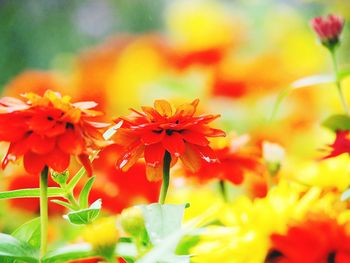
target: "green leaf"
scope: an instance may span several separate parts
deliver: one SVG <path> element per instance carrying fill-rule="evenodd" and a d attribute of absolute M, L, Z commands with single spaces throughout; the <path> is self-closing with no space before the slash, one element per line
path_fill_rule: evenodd
<path fill-rule="evenodd" d="M 67 202 L 63 202 L 65 201 L 54 199 L 56 200 L 51 200 L 51 202 L 52 202 L 67 208 L 71 210 L 75 210 L 75 207 L 71 204 Z"/>
<path fill-rule="evenodd" d="M 92 222 L 97 218 L 100 212 L 101 206 L 102 204 L 101 199 L 99 199 L 96 201 L 88 208 L 76 211 L 71 212 L 65 215 L 64 214 L 64 218 L 68 220 L 70 223 L 78 225 L 87 224 L 88 224 Z"/>
<path fill-rule="evenodd" d="M 344 69 L 339 71 L 338 77 L 341 81 L 342 80 L 350 76 L 350 68 L 346 69 Z"/>
<path fill-rule="evenodd" d="M 47 253 L 46 255 L 43 259 L 43 263 L 57 263 L 66 262 L 70 260 L 74 260 L 87 258 L 97 256 L 95 252 L 93 250 L 90 244 L 76 244 L 72 245 L 69 245 L 55 250 Z"/>
<path fill-rule="evenodd" d="M 346 130 L 350 130 L 350 117 L 346 115 L 338 114 L 337 115 L 333 115 L 327 118 L 322 124 L 325 127 L 335 132 L 338 131 Z"/>
<path fill-rule="evenodd" d="M 9 235 L 4 234 L 0 233 L 0 262 L 7 262 L 11 259 L 10 263 L 11 262 L 17 261 L 15 260 L 22 261 L 28 263 L 38 263 L 39 261 L 39 250 L 38 250 L 27 243 L 17 239 L 16 238 Z"/>
<path fill-rule="evenodd" d="M 142 209 L 144 216 L 146 229 L 150 239 L 151 243 L 154 245 L 161 243 L 163 239 L 170 235 L 181 228 L 181 224 L 184 214 L 185 204 L 177 205 L 167 204 L 163 205 L 156 203 L 148 205 L 144 205 L 138 206 Z"/>
<path fill-rule="evenodd" d="M 88 200 L 89 194 L 91 190 L 95 177 L 91 177 L 86 183 L 85 185 L 80 193 L 79 199 L 79 203 L 81 208 L 87 208 L 88 206 Z"/>
<path fill-rule="evenodd" d="M 350 189 L 345 190 L 342 194 L 340 199 L 342 200 L 340 201 L 346 201 L 350 199 Z"/>
<path fill-rule="evenodd" d="M 138 252 L 137 248 L 135 244 L 130 242 L 121 242 L 119 241 L 116 246 L 115 251 L 116 255 L 117 255 L 124 258 L 130 258 L 130 259 L 134 258 L 138 256 Z"/>
<path fill-rule="evenodd" d="M 34 247 L 39 249 L 40 247 L 40 242 L 41 238 L 40 235 L 41 231 L 40 226 L 40 217 L 39 217 L 25 223 L 15 230 L 12 234 L 13 237 L 17 238 L 17 239 L 27 243 Z"/>
<path fill-rule="evenodd" d="M 14 190 L 10 191 L 0 192 L 0 199 L 25 198 L 38 197 L 40 197 L 40 189 L 38 188 L 27 188 L 29 189 L 24 189 Z M 59 197 L 64 195 L 65 191 L 62 189 L 58 187 L 49 187 L 48 190 L 48 197 Z"/>

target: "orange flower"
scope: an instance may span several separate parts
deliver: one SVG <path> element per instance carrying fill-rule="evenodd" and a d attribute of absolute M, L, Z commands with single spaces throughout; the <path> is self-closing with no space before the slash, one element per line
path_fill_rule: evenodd
<path fill-rule="evenodd" d="M 211 128 L 207 125 L 220 116 L 218 115 L 204 115 L 194 116 L 199 101 L 198 99 L 189 104 L 184 104 L 178 107 L 174 113 L 171 105 L 166 100 L 156 100 L 153 107 L 142 107 L 143 113 L 132 109 L 133 114 L 127 117 L 121 117 L 115 121 L 123 121 L 121 127 L 116 134 L 115 139 L 118 144 L 126 145 L 126 150 L 116 164 L 119 168 L 125 171 L 135 164 L 138 159 L 144 156 L 146 164 L 146 173 L 149 180 L 157 180 L 161 178 L 163 165 L 163 159 L 167 151 L 171 155 L 172 165 L 180 158 L 186 167 L 193 171 L 199 170 L 201 158 L 207 162 L 217 162 L 217 158 L 215 153 L 210 147 L 207 137 L 214 137 L 225 136 L 225 133 L 221 130 Z"/>
<path fill-rule="evenodd" d="M 296 263 L 305 262 L 309 263 L 332 262 L 343 263 L 350 262 L 350 235 L 347 233 L 344 225 L 339 225 L 334 219 L 324 218 L 310 219 L 302 224 L 291 227 L 285 235 L 275 234 L 271 236 L 272 245 L 273 249 L 272 249 L 266 262 L 275 263 Z"/>
<path fill-rule="evenodd" d="M 9 97 L 0 98 L 0 141 L 5 141 L 10 143 L 8 151 L 2 162 L 3 170 L 10 161 L 14 161 L 23 156 L 24 169 L 28 172 L 34 174 L 40 173 L 45 166 L 47 166 L 58 172 L 62 172 L 69 167 L 71 155 L 77 156 L 86 169 L 88 174 L 92 175 L 91 165 L 88 157 L 92 150 L 96 150 L 106 145 L 106 141 L 103 138 L 99 129 L 106 127 L 108 125 L 101 123 L 93 122 L 93 117 L 100 115 L 101 113 L 90 109 L 95 107 L 97 103 L 91 102 L 86 102 L 70 103 L 70 97 L 66 96 L 63 97 L 58 93 L 49 90 L 42 96 L 32 93 L 28 93 L 24 95 L 25 101 Z"/>

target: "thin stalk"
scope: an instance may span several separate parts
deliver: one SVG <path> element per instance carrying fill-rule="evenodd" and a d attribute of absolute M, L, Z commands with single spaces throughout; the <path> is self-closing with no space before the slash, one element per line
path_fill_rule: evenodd
<path fill-rule="evenodd" d="M 225 202 L 229 201 L 228 200 L 228 196 L 227 193 L 226 184 L 224 180 L 220 180 L 219 182 L 219 186 L 221 194 Z"/>
<path fill-rule="evenodd" d="M 48 197 L 47 193 L 48 183 L 48 168 L 49 167 L 45 166 L 41 173 L 40 178 L 40 212 L 41 234 L 41 238 L 40 255 L 42 259 L 44 255 L 45 255 L 47 251 L 48 233 Z"/>
<path fill-rule="evenodd" d="M 339 74 L 338 69 L 336 55 L 335 48 L 331 49 L 330 50 L 330 51 L 332 59 L 333 67 L 335 78 L 335 82 L 338 93 L 342 106 L 344 110 L 347 115 L 350 115 L 349 108 L 346 102 L 342 89 L 341 82 L 339 78 Z"/>
<path fill-rule="evenodd" d="M 166 197 L 169 185 L 170 177 L 170 170 L 171 156 L 169 152 L 167 151 L 166 151 L 164 156 L 163 165 L 163 178 L 160 195 L 159 198 L 159 203 L 164 205 Z"/>
<path fill-rule="evenodd" d="M 71 192 L 70 192 L 66 194 L 65 197 L 70 203 L 72 206 L 73 204 L 74 209 L 79 210 L 80 208 L 80 206 L 76 200 L 74 196 Z"/>

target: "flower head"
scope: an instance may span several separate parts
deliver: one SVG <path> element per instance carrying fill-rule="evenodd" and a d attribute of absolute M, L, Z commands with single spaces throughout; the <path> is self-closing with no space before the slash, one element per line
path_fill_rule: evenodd
<path fill-rule="evenodd" d="M 326 46 L 331 47 L 335 45 L 339 42 L 339 38 L 345 23 L 344 18 L 340 16 L 330 14 L 326 17 L 317 17 L 311 20 L 311 25 L 314 30 L 317 34 L 321 42 Z"/>
<path fill-rule="evenodd" d="M 274 234 L 271 236 L 272 248 L 267 262 L 286 262 L 290 263 L 305 262 L 311 263 L 326 262 L 336 262 L 343 263 L 350 261 L 350 236 L 347 232 L 345 226 L 340 224 L 334 219 L 318 217 L 318 218 L 310 219 L 300 225 L 293 226 L 289 228 L 286 234 Z"/>
<path fill-rule="evenodd" d="M 2 162 L 2 167 L 5 168 L 10 161 L 14 161 L 23 156 L 24 169 L 28 172 L 34 174 L 40 173 L 46 165 L 59 173 L 68 168 L 71 155 L 77 156 L 86 169 L 88 174 L 92 174 L 90 162 L 88 157 L 91 152 L 107 144 L 103 138 L 100 129 L 106 127 L 107 124 L 95 122 L 92 119 L 102 113 L 90 109 L 95 107 L 97 103 L 91 102 L 86 102 L 70 103 L 70 97 L 66 96 L 62 96 L 58 93 L 49 90 L 42 96 L 32 93 L 23 94 L 25 101 L 9 97 L 0 98 L 0 141 L 10 142 L 9 148 Z"/>
<path fill-rule="evenodd" d="M 163 165 L 163 159 L 166 152 L 170 153 L 173 165 L 179 157 L 187 168 L 193 171 L 199 170 L 200 164 L 200 159 L 210 162 L 218 162 L 217 158 L 214 152 L 210 147 L 208 137 L 214 137 L 225 136 L 225 133 L 221 130 L 211 128 L 207 125 L 220 116 L 218 115 L 203 115 L 195 116 L 196 109 L 199 101 L 198 99 L 189 104 L 184 104 L 180 106 L 174 111 L 171 105 L 166 100 L 156 100 L 153 107 L 142 107 L 143 113 L 132 109 L 133 114 L 127 117 L 121 117 L 115 121 L 123 121 L 121 127 L 116 134 L 115 139 L 117 143 L 126 145 L 126 149 L 117 163 L 118 167 L 125 171 L 135 164 L 138 159 L 144 156 L 147 170 L 147 176 L 149 180 L 157 180 L 161 177 Z"/>

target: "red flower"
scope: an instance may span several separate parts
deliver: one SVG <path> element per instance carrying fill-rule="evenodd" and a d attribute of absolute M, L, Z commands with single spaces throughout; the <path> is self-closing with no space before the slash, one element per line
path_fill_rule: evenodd
<path fill-rule="evenodd" d="M 335 157 L 344 153 L 350 153 L 350 131 L 337 131 L 336 134 L 336 138 L 333 144 L 329 145 L 332 149 L 330 153 L 330 154 L 323 158 L 328 158 Z"/>
<path fill-rule="evenodd" d="M 90 109 L 95 107 L 97 103 L 91 102 L 86 102 L 70 103 L 70 98 L 66 96 L 63 97 L 58 93 L 48 90 L 42 97 L 33 93 L 29 93 L 22 96 L 27 100 L 25 101 L 9 97 L 0 98 L 0 141 L 10 142 L 8 151 L 2 162 L 2 167 L 5 168 L 9 161 L 14 161 L 23 156 L 24 169 L 28 172 L 34 174 L 40 173 L 46 165 L 47 166 L 58 172 L 62 172 L 68 168 L 71 155 L 77 156 L 86 169 L 88 174 L 92 174 L 91 165 L 88 157 L 91 152 L 98 149 L 106 144 L 99 129 L 107 126 L 106 124 L 93 122 L 93 117 L 100 115 L 101 113 Z"/>
<path fill-rule="evenodd" d="M 220 162 L 212 163 L 208 163 L 203 161 L 201 166 L 199 170 L 195 173 L 186 173 L 190 176 L 195 176 L 201 181 L 208 181 L 214 179 L 227 180 L 234 184 L 238 185 L 242 183 L 244 179 L 244 174 L 249 171 L 250 172 L 261 173 L 263 167 L 258 157 L 259 156 L 255 156 L 250 153 L 244 153 L 236 150 L 231 147 L 227 146 L 223 148 L 219 148 L 214 150 Z"/>
<path fill-rule="evenodd" d="M 272 245 L 272 249 L 266 262 L 281 263 L 325 263 L 329 262 L 342 263 L 350 262 L 350 236 L 346 231 L 345 226 L 338 224 L 336 220 L 328 218 L 311 219 L 298 226 L 291 227 L 285 235 L 275 234 L 271 236 Z"/>
<path fill-rule="evenodd" d="M 338 43 L 340 34 L 341 34 L 345 22 L 343 17 L 331 14 L 326 17 L 317 17 L 311 20 L 311 25 L 322 43 L 327 45 L 331 44 L 332 45 Z"/>
<path fill-rule="evenodd" d="M 207 162 L 217 162 L 217 158 L 214 152 L 210 147 L 207 137 L 212 137 L 225 136 L 225 133 L 220 130 L 211 128 L 207 125 L 220 116 L 218 115 L 204 115 L 194 116 L 199 101 L 198 99 L 189 104 L 185 104 L 178 107 L 175 112 L 167 101 L 163 100 L 156 100 L 153 107 L 142 107 L 143 113 L 132 109 L 133 114 L 128 117 L 121 117 L 115 121 L 123 121 L 121 128 L 116 133 L 115 139 L 118 144 L 126 145 L 125 152 L 117 162 L 117 166 L 121 169 L 125 171 L 135 164 L 138 159 L 144 156 L 146 164 L 146 172 L 149 180 L 157 180 L 161 178 L 163 165 L 163 159 L 166 152 L 170 153 L 173 165 L 179 157 L 187 168 L 193 171 L 199 170 L 201 158 Z"/>

